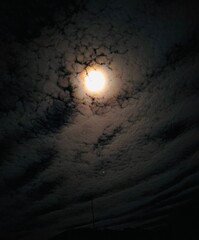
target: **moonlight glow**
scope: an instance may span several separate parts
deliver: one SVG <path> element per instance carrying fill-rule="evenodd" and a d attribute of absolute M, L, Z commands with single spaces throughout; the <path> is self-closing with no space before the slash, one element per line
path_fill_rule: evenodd
<path fill-rule="evenodd" d="M 93 93 L 98 93 L 102 91 L 104 89 L 105 85 L 105 79 L 104 75 L 100 72 L 96 70 L 91 70 L 93 71 L 89 71 L 85 77 L 85 85 L 87 89 L 88 90 Z"/>

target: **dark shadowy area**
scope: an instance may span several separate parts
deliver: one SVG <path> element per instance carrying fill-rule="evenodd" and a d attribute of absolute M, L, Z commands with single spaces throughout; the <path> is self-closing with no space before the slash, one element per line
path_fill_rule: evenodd
<path fill-rule="evenodd" d="M 160 226 L 156 228 L 147 229 L 147 225 L 145 228 L 141 228 L 133 229 L 129 228 L 121 230 L 103 230 L 89 229 L 69 230 L 49 239 L 55 240 L 74 239 L 84 238 L 89 239 L 133 239 L 137 240 L 148 239 L 161 239 L 165 240 L 170 239 L 189 239 L 193 240 L 197 239 L 199 233 L 198 224 L 198 210 L 199 212 L 198 203 L 199 197 L 195 195 L 195 200 L 190 202 L 189 205 L 181 207 L 177 207 L 177 209 L 167 218 L 164 221 L 160 222 Z"/>
<path fill-rule="evenodd" d="M 82 9 L 84 5 L 84 1 L 74 0 L 75 1 L 67 0 L 68 1 L 60 0 L 55 1 L 51 0 L 42 0 L 44 1 L 36 0 L 31 1 L 19 0 L 18 1 L 12 0 L 6 1 L 1 1 L 0 6 L 0 10 L 1 30 L 0 28 L 1 38 L 5 41 L 11 41 L 13 40 L 17 42 L 26 43 L 32 39 L 41 36 L 41 29 L 45 26 L 52 27 L 56 26 L 56 22 L 54 20 L 55 15 L 60 13 L 61 9 L 66 18 L 70 18 L 73 14 L 78 13 L 80 9 Z"/>

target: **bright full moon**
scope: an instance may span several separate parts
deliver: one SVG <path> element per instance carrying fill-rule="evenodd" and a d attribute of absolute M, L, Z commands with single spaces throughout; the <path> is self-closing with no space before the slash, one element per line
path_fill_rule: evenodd
<path fill-rule="evenodd" d="M 88 90 L 93 93 L 98 93 L 104 89 L 105 85 L 105 78 L 102 73 L 98 72 L 100 71 L 93 70 L 91 71 L 89 71 L 86 75 L 84 81 L 85 79 L 85 85 Z"/>

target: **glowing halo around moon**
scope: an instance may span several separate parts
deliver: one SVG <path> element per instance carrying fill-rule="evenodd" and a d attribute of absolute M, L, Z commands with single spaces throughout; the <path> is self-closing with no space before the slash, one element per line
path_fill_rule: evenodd
<path fill-rule="evenodd" d="M 92 70 L 88 72 L 84 80 L 85 81 L 85 85 L 88 91 L 93 92 L 91 93 L 96 93 L 100 92 L 104 89 L 105 85 L 105 79 L 104 75 L 100 72 L 96 70 Z"/>
<path fill-rule="evenodd" d="M 77 101 L 88 104 L 92 103 L 93 100 L 98 103 L 104 103 L 108 101 L 110 102 L 110 101 L 114 102 L 114 98 L 116 97 L 121 87 L 121 82 L 119 77 L 118 79 L 118 74 L 117 67 L 115 70 L 114 65 L 112 69 L 104 64 L 104 65 L 97 64 L 93 64 L 93 65 L 86 66 L 81 72 L 79 72 L 77 76 L 74 76 L 73 80 L 71 80 L 72 85 L 73 83 L 74 90 L 73 94 Z"/>
<path fill-rule="evenodd" d="M 107 90 L 108 86 L 107 74 L 106 73 L 102 67 L 98 66 L 94 65 L 96 66 L 90 66 L 85 69 L 84 70 L 80 75 L 81 83 L 83 87 L 83 89 L 82 89 L 88 96 L 100 98 L 106 95 Z"/>

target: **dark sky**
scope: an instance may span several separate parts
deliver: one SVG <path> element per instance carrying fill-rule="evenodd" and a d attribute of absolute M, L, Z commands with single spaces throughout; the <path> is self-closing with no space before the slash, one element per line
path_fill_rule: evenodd
<path fill-rule="evenodd" d="M 199 185 L 199 110 L 199 18 L 197 1 L 117 0 L 98 1 L 94 0 L 52 1 L 13 1 L 9 0 L 0 2 L 0 225 L 1 239 L 39 240 L 49 239 L 66 230 L 82 227 L 92 229 L 93 223 L 91 203 L 93 202 L 96 229 L 123 230 L 127 228 L 149 230 L 168 228 L 173 219 L 177 219 L 179 229 L 197 218 L 191 218 L 193 212 L 199 213 L 197 205 Z M 89 96 L 82 85 L 81 73 L 88 67 L 97 66 L 105 72 L 107 79 L 107 88 L 100 97 Z M 191 213 L 188 222 L 186 216 L 187 212 Z"/>

